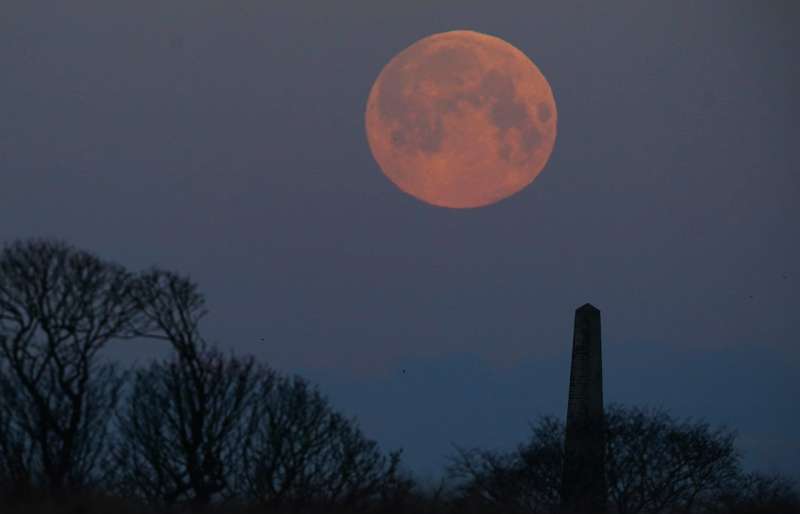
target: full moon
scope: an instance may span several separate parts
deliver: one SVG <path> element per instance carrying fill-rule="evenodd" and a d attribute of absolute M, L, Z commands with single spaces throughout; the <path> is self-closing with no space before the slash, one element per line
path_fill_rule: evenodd
<path fill-rule="evenodd" d="M 374 157 L 384 174 L 400 189 L 429 204 L 452 208 L 475 208 L 495 203 L 523 189 L 534 180 L 546 165 L 555 143 L 557 119 L 556 106 L 550 86 L 536 65 L 521 51 L 499 38 L 472 31 L 453 31 L 428 36 L 416 42 L 392 58 L 377 77 L 368 97 L 365 118 L 368 143 Z"/>

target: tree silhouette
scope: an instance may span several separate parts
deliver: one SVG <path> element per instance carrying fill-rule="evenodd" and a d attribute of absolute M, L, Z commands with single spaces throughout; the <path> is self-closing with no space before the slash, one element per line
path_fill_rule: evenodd
<path fill-rule="evenodd" d="M 115 367 L 98 363 L 97 354 L 111 339 L 130 337 L 134 334 L 137 310 L 131 294 L 131 275 L 121 267 L 62 243 L 35 240 L 15 242 L 4 247 L 0 255 L 0 471 L 17 489 L 35 487 L 56 491 L 86 486 L 99 479 L 100 462 L 106 453 L 108 418 L 116 403 L 121 379 Z"/>
<path fill-rule="evenodd" d="M 733 433 L 725 429 L 712 429 L 707 423 L 689 420 L 679 421 L 660 410 L 621 407 L 617 405 L 606 409 L 606 472 L 610 510 L 621 514 L 713 511 L 725 503 L 745 502 L 758 503 L 757 498 L 782 498 L 783 503 L 791 501 L 791 486 L 784 482 L 769 480 L 759 475 L 747 475 L 742 471 Z M 553 418 L 543 418 L 533 427 L 530 441 L 509 453 L 458 449 L 449 468 L 450 477 L 461 480 L 460 497 L 509 512 L 532 513 L 557 512 L 560 472 L 563 460 L 563 424 Z M 761 494 L 737 495 L 731 492 L 757 488 L 761 485 Z"/>
<path fill-rule="evenodd" d="M 617 407 L 610 408 L 606 417 L 608 440 L 607 474 L 609 482 L 609 499 L 621 514 L 645 512 L 656 513 L 678 510 L 690 512 L 700 504 L 713 504 L 728 485 L 739 478 L 741 473 L 738 453 L 734 447 L 735 435 L 725 428 L 713 429 L 706 423 L 698 421 L 678 421 L 663 411 Z"/>
<path fill-rule="evenodd" d="M 259 405 L 254 411 L 253 429 L 243 455 L 241 473 L 237 480 L 242 487 L 241 496 L 273 509 L 284 508 L 298 509 L 316 505 L 355 510 L 372 501 L 391 496 L 396 490 L 409 487 L 407 481 L 399 476 L 400 451 L 382 455 L 374 441 L 366 439 L 354 421 L 333 410 L 325 397 L 302 378 L 279 376 L 269 388 L 264 386 L 258 395 Z"/>
<path fill-rule="evenodd" d="M 553 417 L 543 417 L 532 428 L 532 437 L 527 444 L 519 446 L 516 451 L 506 453 L 487 450 L 457 448 L 448 468 L 448 476 L 461 482 L 459 502 L 510 513 L 537 513 L 556 512 L 560 507 L 561 474 L 564 457 L 564 425 Z"/>
<path fill-rule="evenodd" d="M 254 362 L 225 356 L 207 345 L 199 332 L 199 322 L 205 314 L 205 300 L 190 279 L 168 272 L 153 270 L 138 277 L 133 294 L 148 327 L 141 335 L 168 341 L 176 351 L 173 358 L 136 373 L 131 394 L 119 421 L 121 440 L 116 456 L 123 475 L 118 482 L 124 492 L 157 503 L 193 502 L 202 504 L 236 496 L 276 507 L 318 504 L 354 506 L 379 494 L 396 481 L 399 452 L 384 458 L 374 442 L 366 440 L 353 422 L 334 412 L 321 394 L 301 378 L 285 378 Z"/>
<path fill-rule="evenodd" d="M 132 296 L 141 319 L 138 329 L 138 335 L 149 338 L 168 342 L 180 356 L 191 361 L 197 351 L 201 349 L 205 344 L 199 330 L 199 323 L 207 313 L 204 296 L 198 291 L 197 285 L 188 278 L 175 273 L 154 268 L 137 276 L 132 288 Z"/>
<path fill-rule="evenodd" d="M 177 353 L 166 361 L 152 363 L 148 368 L 138 370 L 135 374 L 130 395 L 118 418 L 120 438 L 114 453 L 118 471 L 117 488 L 122 494 L 143 499 L 150 503 L 171 504 L 186 502 L 205 505 L 213 500 L 230 498 L 234 492 L 233 476 L 247 436 L 245 428 L 256 400 L 254 395 L 272 382 L 272 372 L 248 359 L 229 358 L 216 349 L 200 347 L 189 353 Z"/>
<path fill-rule="evenodd" d="M 88 507 L 104 493 L 165 505 L 188 503 L 194 512 L 200 505 L 230 500 L 266 512 L 353 511 L 376 512 L 547 513 L 559 510 L 564 447 L 564 425 L 556 418 L 542 418 L 532 428 L 531 439 L 511 452 L 457 449 L 448 472 L 459 484 L 453 495 L 445 493 L 444 484 L 429 494 L 419 492 L 412 478 L 400 471 L 400 451 L 385 454 L 361 432 L 356 421 L 335 410 L 327 398 L 304 378 L 285 376 L 251 359 L 225 354 L 205 341 L 198 327 L 206 312 L 204 298 L 190 278 L 155 268 L 135 276 L 119 266 L 59 242 L 30 240 L 13 242 L 0 250 L 0 495 L 6 497 L 40 491 L 54 513 L 62 507 L 74 512 L 116 512 L 120 498 L 102 498 L 98 507 Z M 800 503 L 792 483 L 782 476 L 743 472 L 732 432 L 700 421 L 675 419 L 663 411 L 613 406 L 605 414 L 606 470 L 609 510 L 618 513 L 786 513 L 799 511 Z M 154 338 L 172 346 L 172 356 L 125 373 L 99 359 L 99 352 L 114 339 Z M 19 504 L 20 512 L 31 512 L 30 505 Z"/>
<path fill-rule="evenodd" d="M 206 313 L 205 300 L 191 280 L 175 273 L 154 269 L 137 276 L 131 293 L 143 320 L 138 335 L 168 342 L 174 350 L 173 357 L 136 371 L 126 404 L 118 416 L 120 440 L 114 453 L 118 472 L 117 487 L 125 493 L 155 503 L 170 504 L 184 502 L 203 504 L 231 495 L 230 477 L 242 442 L 241 423 L 252 407 L 252 396 L 259 381 L 270 382 L 272 374 L 268 369 L 256 366 L 253 360 L 228 357 L 206 343 L 199 332 L 199 323 Z"/>
<path fill-rule="evenodd" d="M 795 490 L 793 482 L 786 477 L 778 474 L 743 473 L 735 480 L 730 482 L 714 504 L 705 506 L 708 513 L 715 514 L 786 514 L 800 512 L 800 498 Z"/>

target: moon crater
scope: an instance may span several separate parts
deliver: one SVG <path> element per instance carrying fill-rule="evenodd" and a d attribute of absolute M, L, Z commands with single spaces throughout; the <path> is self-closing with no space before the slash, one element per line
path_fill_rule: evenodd
<path fill-rule="evenodd" d="M 368 139 L 373 155 L 387 177 L 404 191 L 430 204 L 458 208 L 476 207 L 491 204 L 515 193 L 529 184 L 545 165 L 554 145 L 556 130 L 556 110 L 549 84 L 533 63 L 517 49 L 498 38 L 470 31 L 454 31 L 424 38 L 395 56 L 384 68 L 373 85 L 367 104 L 366 123 Z"/>

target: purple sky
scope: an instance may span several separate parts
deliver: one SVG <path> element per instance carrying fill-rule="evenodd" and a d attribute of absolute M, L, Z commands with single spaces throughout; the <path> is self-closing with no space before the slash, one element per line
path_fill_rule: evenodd
<path fill-rule="evenodd" d="M 154 265 L 189 273 L 207 295 L 211 312 L 204 327 L 210 340 L 311 378 L 386 448 L 404 447 L 408 465 L 422 474 L 437 474 L 453 444 L 507 449 L 527 437 L 527 424 L 541 414 L 565 415 L 573 310 L 588 300 L 603 311 L 606 401 L 663 406 L 678 416 L 693 416 L 737 428 L 748 466 L 800 475 L 800 411 L 792 406 L 798 395 L 797 293 L 800 276 L 798 145 L 800 133 L 800 74 L 796 73 L 798 3 L 788 2 L 474 2 L 311 2 L 177 0 L 170 2 L 8 2 L 0 17 L 0 241 L 36 236 L 59 238 L 136 269 Z M 365 141 L 363 111 L 372 82 L 390 57 L 423 36 L 458 28 L 500 36 L 530 56 L 550 82 L 559 109 L 558 138 L 548 166 L 530 187 L 503 202 L 477 210 L 447 210 L 426 205 L 399 191 L 380 172 Z M 112 357 L 143 360 L 160 353 L 156 344 L 110 348 Z"/>

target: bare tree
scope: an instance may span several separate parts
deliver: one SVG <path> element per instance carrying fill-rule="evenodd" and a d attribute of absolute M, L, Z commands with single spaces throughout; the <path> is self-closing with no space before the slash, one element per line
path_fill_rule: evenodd
<path fill-rule="evenodd" d="M 217 499 L 231 498 L 233 491 L 232 479 L 247 435 L 245 423 L 254 404 L 258 385 L 265 386 L 271 381 L 272 371 L 255 365 L 252 359 L 243 360 L 226 356 L 217 350 L 201 347 L 194 350 L 191 358 L 181 353 L 166 361 L 153 363 L 147 368 L 136 371 L 130 395 L 119 417 L 120 440 L 115 455 L 119 470 L 118 487 L 126 495 L 142 498 L 151 503 L 170 504 L 185 502 L 205 504 Z"/>
<path fill-rule="evenodd" d="M 97 358 L 98 351 L 112 339 L 130 337 L 134 330 L 137 310 L 130 293 L 131 277 L 123 268 L 62 243 L 47 241 L 18 241 L 4 247 L 0 253 L 0 451 L 0 472 L 21 486 L 42 487 L 55 491 L 88 485 L 98 478 L 99 465 L 107 446 L 107 420 L 116 403 L 121 379 L 113 366 L 100 365 Z"/>
<path fill-rule="evenodd" d="M 271 388 L 261 387 L 259 408 L 253 412 L 257 417 L 252 424 L 254 430 L 244 450 L 241 473 L 237 480 L 242 487 L 242 496 L 275 509 L 286 508 L 295 509 L 317 505 L 354 510 L 391 495 L 393 491 L 409 486 L 398 474 L 400 451 L 382 455 L 375 442 L 365 438 L 355 422 L 334 411 L 325 397 L 301 377 L 279 377 Z"/>
<path fill-rule="evenodd" d="M 727 484 L 727 488 L 711 502 L 703 505 L 703 512 L 709 514 L 745 514 L 749 513 L 768 514 L 784 514 L 800 512 L 800 497 L 797 492 L 795 482 L 786 477 L 779 474 L 765 474 L 757 473 L 743 473 L 737 479 Z"/>
<path fill-rule="evenodd" d="M 712 429 L 707 423 L 689 420 L 676 420 L 663 411 L 612 406 L 606 410 L 606 470 L 609 504 L 612 511 L 620 514 L 682 512 L 699 512 L 716 508 L 730 489 L 742 489 L 743 474 L 739 457 L 734 445 L 735 435 L 724 428 Z M 450 467 L 450 475 L 461 480 L 462 497 L 511 512 L 540 513 L 557 511 L 560 474 L 563 458 L 563 424 L 551 418 L 543 418 L 533 429 L 531 440 L 510 453 L 487 452 L 482 450 L 459 450 Z"/>
<path fill-rule="evenodd" d="M 283 505 L 312 502 L 353 505 L 379 493 L 395 476 L 400 454 L 384 457 L 373 442 L 365 439 L 354 423 L 333 412 L 323 397 L 303 380 L 278 377 L 266 368 L 255 368 L 252 362 L 226 358 L 207 348 L 198 327 L 205 313 L 205 300 L 191 281 L 176 274 L 155 270 L 140 275 L 133 294 L 148 326 L 142 335 L 171 342 L 177 354 L 171 362 L 155 364 L 137 375 L 129 403 L 120 421 L 124 449 L 117 455 L 123 469 L 125 462 L 133 463 L 122 482 L 140 496 L 168 503 L 187 500 L 203 503 L 233 495 L 231 478 L 235 473 L 236 493 L 267 504 Z"/>
<path fill-rule="evenodd" d="M 241 443 L 242 420 L 247 418 L 252 407 L 252 396 L 259 379 L 267 382 L 273 373 L 266 368 L 256 366 L 253 360 L 228 357 L 206 343 L 199 332 L 199 323 L 206 313 L 204 298 L 190 279 L 173 273 L 155 269 L 138 276 L 133 291 L 136 305 L 144 321 L 139 335 L 168 342 L 176 352 L 172 358 L 137 371 L 124 408 L 118 417 L 120 437 L 115 457 L 118 464 L 117 486 L 125 492 L 152 502 L 169 504 L 181 502 L 207 503 L 230 495 L 230 476 L 236 459 L 241 453 L 237 448 Z"/>
<path fill-rule="evenodd" d="M 735 435 L 725 428 L 712 429 L 706 422 L 676 420 L 662 411 L 613 406 L 606 415 L 609 449 L 606 465 L 609 488 L 609 499 L 621 514 L 645 512 L 650 513 L 678 511 L 692 512 L 698 505 L 714 501 L 726 487 L 741 475 L 739 455 L 734 445 Z"/>
<path fill-rule="evenodd" d="M 459 447 L 448 468 L 449 476 L 462 482 L 460 503 L 468 503 L 475 507 L 511 513 L 544 513 L 557 511 L 560 504 L 561 469 L 563 461 L 563 424 L 555 418 L 544 417 L 531 427 L 532 437 L 528 443 L 520 446 L 513 452 L 501 452 L 477 449 L 467 450 Z"/>
<path fill-rule="evenodd" d="M 33 241 L 8 245 L 0 258 L 0 480 L 59 491 L 90 485 L 105 479 L 121 492 L 159 503 L 205 503 L 243 493 L 260 502 L 276 506 L 324 505 L 355 508 L 407 489 L 409 480 L 398 477 L 399 451 L 384 456 L 361 432 L 355 423 L 332 410 L 323 396 L 303 379 L 277 377 L 269 368 L 256 365 L 253 360 L 225 356 L 202 340 L 198 324 L 205 314 L 205 300 L 191 281 L 174 273 L 152 270 L 135 277 L 122 268 L 60 243 Z M 172 344 L 174 357 L 135 371 L 123 409 L 115 409 L 125 378 L 115 367 L 100 364 L 97 353 L 113 338 L 152 337 Z M 110 413 L 118 412 L 114 447 L 107 438 Z M 113 473 L 112 481 L 100 471 Z"/>
<path fill-rule="evenodd" d="M 281 377 L 266 367 L 255 365 L 252 359 L 243 360 L 200 346 L 189 353 L 177 353 L 168 361 L 155 363 L 136 373 L 130 394 L 119 418 L 120 437 L 115 456 L 119 471 L 118 492 L 159 504 L 191 503 L 202 504 L 229 499 L 249 500 L 275 508 L 293 508 L 312 505 L 338 506 L 355 508 L 371 501 L 380 500 L 407 485 L 397 474 L 399 452 L 386 457 L 379 452 L 375 443 L 364 438 L 354 422 L 332 411 L 325 399 L 303 379 Z"/>
<path fill-rule="evenodd" d="M 171 272 L 153 269 L 139 275 L 135 280 L 132 292 L 136 307 L 142 318 L 138 335 L 149 338 L 168 342 L 182 358 L 191 360 L 204 344 L 199 329 L 199 323 L 206 314 L 205 299 L 198 290 L 197 285 L 187 277 Z"/>

